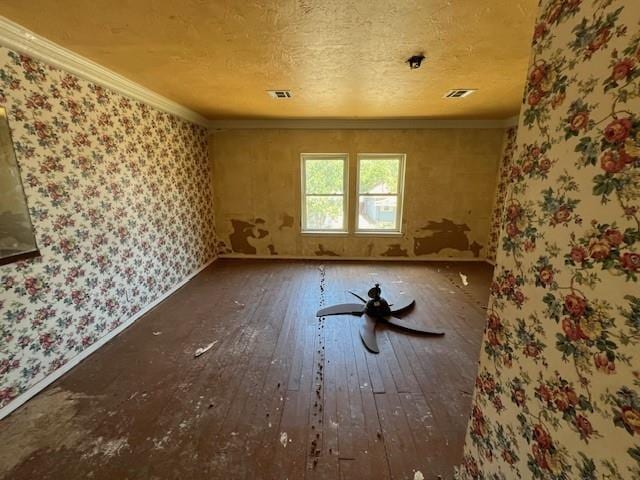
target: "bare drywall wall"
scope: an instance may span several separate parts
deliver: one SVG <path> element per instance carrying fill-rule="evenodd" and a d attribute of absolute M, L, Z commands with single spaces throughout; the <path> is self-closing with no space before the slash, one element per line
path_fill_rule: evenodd
<path fill-rule="evenodd" d="M 369 257 L 443 257 L 484 258 L 488 241 L 491 212 L 504 131 L 500 129 L 366 130 L 332 130 L 238 129 L 212 132 L 210 139 L 210 160 L 213 164 L 216 220 L 220 254 Z M 349 153 L 349 222 L 353 227 L 355 215 L 356 159 L 358 153 L 406 153 L 406 164 L 403 232 L 402 236 L 344 235 L 302 235 L 300 231 L 300 153 Z"/>

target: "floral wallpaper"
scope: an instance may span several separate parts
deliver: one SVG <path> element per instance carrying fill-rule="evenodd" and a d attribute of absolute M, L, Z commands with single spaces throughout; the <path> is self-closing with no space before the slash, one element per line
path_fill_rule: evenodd
<path fill-rule="evenodd" d="M 213 258 L 215 241 L 210 170 L 207 155 L 207 130 L 8 49 L 0 48 L 0 104 L 6 108 L 41 258 L 0 267 L 0 408 L 145 307 Z"/>
<path fill-rule="evenodd" d="M 491 218 L 489 241 L 487 248 L 487 259 L 494 264 L 499 243 L 502 209 L 503 211 L 508 186 L 510 182 L 509 174 L 515 148 L 516 144 L 517 131 L 517 127 L 510 127 L 505 130 L 505 136 L 501 159 L 499 164 L 494 202 Z"/>
<path fill-rule="evenodd" d="M 640 3 L 636 0 L 542 0 L 532 43 L 532 55 L 506 198 L 490 304 L 460 477 L 466 479 L 640 479 L 640 217 Z"/>

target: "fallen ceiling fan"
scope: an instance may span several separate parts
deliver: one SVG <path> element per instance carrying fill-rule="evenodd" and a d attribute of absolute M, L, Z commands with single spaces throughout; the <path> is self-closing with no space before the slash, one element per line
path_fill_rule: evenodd
<path fill-rule="evenodd" d="M 413 332 L 429 335 L 442 336 L 444 332 L 421 328 L 413 325 L 401 319 L 400 315 L 409 311 L 416 305 L 414 299 L 401 305 L 389 304 L 381 295 L 381 290 L 378 283 L 368 291 L 368 301 L 353 292 L 349 292 L 364 303 L 348 303 L 335 305 L 321 309 L 316 313 L 316 317 L 347 314 L 363 317 L 363 322 L 360 328 L 360 336 L 366 348 L 375 353 L 379 353 L 375 331 L 377 325 L 381 322 L 385 322 L 399 328 Z"/>

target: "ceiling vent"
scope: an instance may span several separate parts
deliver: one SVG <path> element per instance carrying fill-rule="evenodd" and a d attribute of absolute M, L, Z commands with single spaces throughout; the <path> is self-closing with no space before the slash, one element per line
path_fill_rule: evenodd
<path fill-rule="evenodd" d="M 448 91 L 444 96 L 444 98 L 462 98 L 466 97 L 470 95 L 476 91 L 475 89 L 455 89 Z"/>
<path fill-rule="evenodd" d="M 271 98 L 278 99 L 288 99 L 293 97 L 292 92 L 289 90 L 268 90 L 267 92 Z"/>

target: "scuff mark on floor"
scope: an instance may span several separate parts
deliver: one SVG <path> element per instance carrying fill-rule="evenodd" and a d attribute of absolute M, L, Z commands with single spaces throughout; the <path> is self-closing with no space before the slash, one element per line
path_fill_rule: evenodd
<path fill-rule="evenodd" d="M 2 428 L 0 428 L 0 477 L 9 472 L 39 450 L 57 451 L 66 448 L 73 448 L 85 441 L 90 434 L 90 430 L 85 425 L 82 417 L 78 415 L 79 406 L 81 401 L 93 398 L 82 394 L 67 391 L 54 387 L 43 392 L 10 416 L 2 420 Z M 51 449 L 50 445 L 56 445 L 56 449 Z M 10 474 L 5 478 L 11 478 Z"/>
<path fill-rule="evenodd" d="M 166 445 L 167 445 L 171 438 L 171 435 L 172 431 L 170 428 L 163 437 L 159 439 L 153 438 L 152 441 L 154 445 L 154 449 L 159 450 L 160 450 L 164 449 Z"/>
<path fill-rule="evenodd" d="M 121 451 L 130 449 L 127 438 L 121 438 L 109 440 L 106 440 L 102 437 L 98 437 L 93 443 L 92 450 L 82 455 L 83 459 L 99 456 L 107 458 L 111 458 L 120 454 Z"/>

